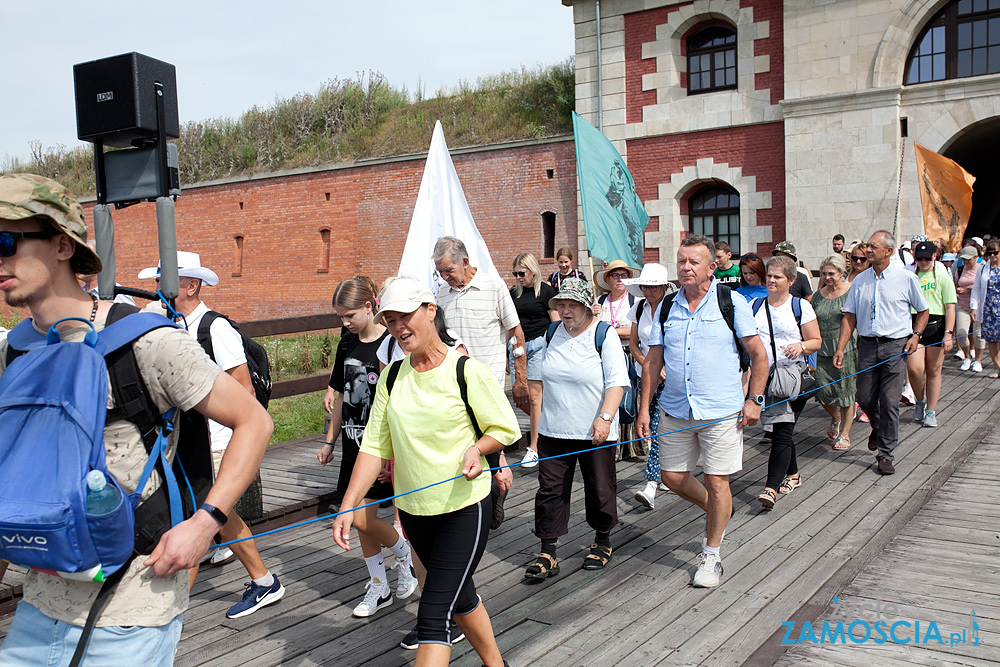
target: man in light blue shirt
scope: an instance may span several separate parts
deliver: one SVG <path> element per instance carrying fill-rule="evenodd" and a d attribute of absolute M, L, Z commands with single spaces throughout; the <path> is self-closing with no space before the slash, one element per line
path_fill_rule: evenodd
<path fill-rule="evenodd" d="M 648 352 L 643 365 L 641 402 L 637 426 L 640 437 L 649 437 L 649 402 L 655 389 L 652 382 L 664 368 L 666 380 L 658 407 L 663 411 L 658 442 L 662 481 L 679 496 L 707 511 L 706 541 L 693 584 L 697 587 L 716 587 L 722 575 L 720 544 L 733 508 L 728 476 L 742 469 L 742 426 L 756 424 L 759 418 L 769 366 L 749 304 L 742 297 L 736 298 L 712 276 L 716 267 L 714 242 L 703 236 L 688 236 L 683 240 L 677 256 L 680 291 L 663 300 L 653 315 Z M 738 339 L 751 358 L 750 399 L 744 396 L 741 379 Z M 690 475 L 701 455 L 703 462 L 705 485 Z M 732 329 L 723 313 L 722 304 L 732 305 Z M 666 320 L 660 325 L 661 308 L 668 308 Z"/>
<path fill-rule="evenodd" d="M 832 361 L 835 367 L 842 368 L 845 348 L 855 328 L 858 332 L 858 366 L 861 370 L 857 377 L 857 400 L 862 410 L 869 416 L 872 428 L 868 445 L 869 451 L 876 451 L 876 470 L 880 475 L 894 474 L 893 453 L 898 441 L 899 401 L 905 379 L 905 354 L 910 354 L 916 349 L 928 321 L 929 311 L 916 275 L 892 260 L 896 252 L 896 241 L 890 232 L 880 229 L 871 236 L 866 250 L 871 266 L 854 279 L 843 308 L 844 313 L 837 349 Z"/>

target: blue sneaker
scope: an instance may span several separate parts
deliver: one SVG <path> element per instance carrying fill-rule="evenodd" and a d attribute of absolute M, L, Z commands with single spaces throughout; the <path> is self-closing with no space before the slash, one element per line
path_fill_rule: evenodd
<path fill-rule="evenodd" d="M 278 577 L 274 574 L 274 582 L 269 588 L 257 584 L 252 581 L 248 584 L 240 602 L 232 606 L 226 613 L 227 618 L 233 619 L 249 615 L 253 613 L 262 607 L 276 602 L 281 599 L 285 591 L 284 587 L 279 582 Z"/>

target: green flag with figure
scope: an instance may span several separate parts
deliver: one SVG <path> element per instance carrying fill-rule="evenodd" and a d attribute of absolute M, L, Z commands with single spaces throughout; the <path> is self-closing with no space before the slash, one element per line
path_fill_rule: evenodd
<path fill-rule="evenodd" d="M 593 256 L 609 262 L 616 259 L 624 260 L 631 266 L 641 267 L 643 263 L 644 234 L 649 218 L 635 191 L 635 185 L 622 157 L 611 141 L 574 111 L 572 115 L 578 177 L 588 252 Z"/>

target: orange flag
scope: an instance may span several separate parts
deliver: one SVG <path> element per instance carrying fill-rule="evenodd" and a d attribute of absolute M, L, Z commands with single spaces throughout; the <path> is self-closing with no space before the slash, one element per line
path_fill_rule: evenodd
<path fill-rule="evenodd" d="M 939 238 L 945 239 L 949 252 L 959 252 L 972 209 L 973 184 L 977 179 L 957 163 L 914 142 L 925 235 L 933 241 Z"/>

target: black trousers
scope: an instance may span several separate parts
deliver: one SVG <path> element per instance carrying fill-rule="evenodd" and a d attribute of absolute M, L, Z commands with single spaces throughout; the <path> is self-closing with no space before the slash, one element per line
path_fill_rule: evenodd
<path fill-rule="evenodd" d="M 769 454 L 767 480 L 765 486 L 777 490 L 786 475 L 794 475 L 798 473 L 797 459 L 793 434 L 798 419 L 808 400 L 808 396 L 794 399 L 790 404 L 794 417 L 794 421 L 777 423 L 772 425 L 772 440 Z"/>
<path fill-rule="evenodd" d="M 480 502 L 446 514 L 425 516 L 408 514 L 400 509 L 400 519 L 412 547 L 427 570 L 424 588 L 421 592 L 417 618 L 418 642 L 423 643 L 435 643 L 451 645 L 450 622 L 452 615 L 462 616 L 474 612 L 480 602 L 472 578 L 485 550 L 492 514 L 492 501 L 489 495 Z"/>
<path fill-rule="evenodd" d="M 872 430 L 876 435 L 877 457 L 893 461 L 893 452 L 898 442 L 899 404 L 906 373 L 905 357 L 897 356 L 902 353 L 907 339 L 903 338 L 882 342 L 860 337 L 858 343 L 858 368 L 863 369 L 857 377 L 857 402 L 869 417 Z M 874 365 L 888 359 L 892 360 L 880 365 Z"/>
<path fill-rule="evenodd" d="M 573 478 L 578 460 L 584 483 L 586 520 L 591 527 L 600 532 L 609 532 L 618 523 L 616 497 L 617 486 L 615 462 L 616 446 L 607 446 L 594 451 L 566 456 L 559 455 L 591 448 L 595 445 L 589 440 L 573 440 L 552 438 L 539 433 L 538 440 L 538 453 L 541 458 L 559 456 L 559 458 L 540 461 L 538 471 L 539 488 L 535 500 L 535 520 L 536 536 L 542 539 L 555 539 L 567 533 Z M 607 441 L 604 445 L 614 445 Z"/>

